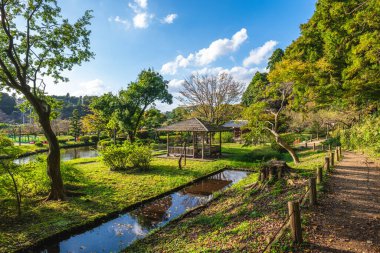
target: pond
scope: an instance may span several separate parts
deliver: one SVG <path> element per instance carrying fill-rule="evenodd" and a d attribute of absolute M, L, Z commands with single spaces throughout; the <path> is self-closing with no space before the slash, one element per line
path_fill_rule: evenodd
<path fill-rule="evenodd" d="M 210 201 L 213 197 L 213 193 L 223 190 L 229 187 L 244 178 L 248 176 L 250 172 L 231 170 L 225 170 L 212 176 L 206 178 L 156 200 L 149 202 L 137 208 L 118 217 L 89 230 L 79 234 L 72 235 L 68 238 L 64 238 L 60 241 L 33 250 L 33 252 L 53 253 L 64 252 L 118 252 L 127 247 L 136 240 L 143 238 L 152 230 L 163 226 L 170 221 L 183 214 L 190 209 L 203 205 Z"/>
<path fill-rule="evenodd" d="M 71 148 L 61 149 L 61 159 L 62 161 L 66 161 L 78 158 L 82 158 L 97 157 L 98 155 L 98 151 L 92 146 L 83 146 L 85 147 L 81 147 Z M 36 154 L 24 157 L 21 157 L 13 161 L 17 164 L 25 164 L 33 161 L 37 158 L 36 157 L 45 153 L 39 153 L 41 154 Z"/>

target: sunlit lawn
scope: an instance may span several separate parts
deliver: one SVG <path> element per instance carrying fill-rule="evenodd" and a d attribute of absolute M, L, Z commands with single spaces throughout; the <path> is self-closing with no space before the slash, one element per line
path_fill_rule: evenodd
<path fill-rule="evenodd" d="M 256 168 L 259 161 L 279 155 L 266 146 L 256 147 L 243 147 L 239 144 L 226 144 L 223 149 L 225 156 L 221 159 L 213 161 L 195 161 L 188 159 L 187 164 L 181 171 L 178 167 L 178 159 L 153 158 L 151 169 L 144 171 L 135 170 L 126 172 L 111 171 L 96 158 L 86 158 L 73 160 L 65 163 L 62 169 L 65 185 L 71 196 L 64 202 L 44 202 L 43 198 L 47 192 L 47 186 L 42 186 L 43 190 L 35 194 L 29 193 L 28 198 L 23 205 L 23 215 L 21 219 L 17 219 L 12 212 L 13 208 L 13 201 L 5 199 L 0 199 L 1 211 L 0 219 L 6 222 L 1 222 L 0 229 L 0 252 L 8 251 L 27 246 L 38 240 L 73 226 L 85 223 L 114 211 L 120 210 L 145 199 L 153 197 L 205 175 L 226 167 L 243 168 Z M 30 181 L 39 186 L 39 181 L 47 181 L 40 178 L 45 175 L 45 167 L 40 165 L 35 168 Z"/>

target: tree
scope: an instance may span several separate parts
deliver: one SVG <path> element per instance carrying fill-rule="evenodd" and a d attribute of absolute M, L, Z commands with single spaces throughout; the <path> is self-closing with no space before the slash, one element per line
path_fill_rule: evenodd
<path fill-rule="evenodd" d="M 267 78 L 267 73 L 264 73 L 256 72 L 250 83 L 245 91 L 242 96 L 242 104 L 247 107 L 253 103 L 257 102 L 259 98 L 261 93 L 262 93 L 269 82 Z"/>
<path fill-rule="evenodd" d="M 0 84 L 7 89 L 12 89 L 23 94 L 33 107 L 36 113 L 49 145 L 49 152 L 47 158 L 47 172 L 52 184 L 47 200 L 61 200 L 65 198 L 63 183 L 60 170 L 60 152 L 58 142 L 50 123 L 51 107 L 44 94 L 45 85 L 45 77 L 51 77 L 55 83 L 69 80 L 60 73 L 65 70 L 71 70 L 73 66 L 89 60 L 93 55 L 89 48 L 90 44 L 89 40 L 90 32 L 87 28 L 92 17 L 90 11 L 86 11 L 84 15 L 71 25 L 68 20 L 62 18 L 60 9 L 55 0 L 36 0 L 24 1 L 12 0 L 4 1 L 0 1 L 0 13 L 1 17 L 0 26 Z"/>
<path fill-rule="evenodd" d="M 88 114 L 82 118 L 82 123 L 84 131 L 88 133 L 97 133 L 98 139 L 99 139 L 101 131 L 105 130 L 106 128 L 107 122 L 101 116 L 98 111 L 93 111 L 93 113 L 92 114 Z"/>
<path fill-rule="evenodd" d="M 277 48 L 272 54 L 268 61 L 267 69 L 269 69 L 269 71 L 272 71 L 277 63 L 281 61 L 284 55 L 284 51 L 280 48 Z"/>
<path fill-rule="evenodd" d="M 82 127 L 82 123 L 81 122 L 79 113 L 78 109 L 75 109 L 73 112 L 72 116 L 70 119 L 70 134 L 75 137 L 75 141 L 77 141 L 77 139 L 80 135 Z"/>
<path fill-rule="evenodd" d="M 268 85 L 265 92 L 261 93 L 261 100 L 250 105 L 245 112 L 246 116 L 250 121 L 250 125 L 257 135 L 256 137 L 260 138 L 262 134 L 268 133 L 273 136 L 277 144 L 284 148 L 291 156 L 294 162 L 295 163 L 299 163 L 299 159 L 292 147 L 281 138 L 282 126 L 284 123 L 285 111 L 288 110 L 292 99 L 292 93 L 293 83 L 273 83 Z"/>
<path fill-rule="evenodd" d="M 184 82 L 180 93 L 182 96 L 180 99 L 184 105 L 194 108 L 192 109 L 199 113 L 200 117 L 214 124 L 218 125 L 222 124 L 224 115 L 228 113 L 228 106 L 239 101 L 243 86 L 240 82 L 234 80 L 232 76 L 226 73 L 222 73 L 218 75 L 204 75 L 196 74 L 192 75 Z"/>
<path fill-rule="evenodd" d="M 141 124 L 141 126 L 145 128 L 149 131 L 153 131 L 155 129 L 159 127 L 165 122 L 167 118 L 166 118 L 165 114 L 161 113 L 161 111 L 155 108 L 150 108 L 144 113 L 143 118 Z"/>
<path fill-rule="evenodd" d="M 151 69 L 141 71 L 136 82 L 131 82 L 126 90 L 120 90 L 118 98 L 118 107 L 116 111 L 116 118 L 118 121 L 121 128 L 127 132 L 131 142 L 135 141 L 136 132 L 138 131 L 143 115 L 149 106 L 154 106 L 156 101 L 171 104 L 172 102 L 172 95 L 168 91 L 168 81 L 164 80 L 160 74 Z"/>

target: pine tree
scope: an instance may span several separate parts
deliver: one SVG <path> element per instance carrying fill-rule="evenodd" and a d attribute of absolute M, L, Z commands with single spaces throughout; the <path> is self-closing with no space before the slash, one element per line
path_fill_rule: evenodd
<path fill-rule="evenodd" d="M 81 132 L 82 126 L 82 124 L 80 120 L 80 117 L 78 109 L 74 109 L 72 115 L 72 116 L 70 119 L 70 133 L 73 137 L 74 136 L 76 142 Z"/>

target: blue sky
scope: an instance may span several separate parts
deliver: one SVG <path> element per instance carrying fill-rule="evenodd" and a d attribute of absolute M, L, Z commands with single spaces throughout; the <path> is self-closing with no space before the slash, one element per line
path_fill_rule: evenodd
<path fill-rule="evenodd" d="M 299 25 L 306 22 L 311 16 L 315 7 L 315 0 L 274 0 L 270 1 L 256 0 L 69 0 L 59 0 L 58 3 L 62 8 L 63 15 L 73 21 L 81 16 L 87 8 L 93 10 L 91 45 L 96 57 L 89 62 L 76 67 L 66 74 L 70 79 L 69 83 L 54 85 L 48 85 L 47 90 L 50 94 L 64 95 L 68 92 L 73 95 L 98 95 L 110 91 L 115 93 L 136 79 L 137 75 L 142 69 L 151 67 L 160 72 L 169 83 L 170 91 L 176 97 L 182 80 L 194 72 L 211 73 L 228 72 L 240 81 L 246 84 L 257 70 L 264 71 L 267 63 L 267 59 L 276 47 L 284 48 L 299 36 Z M 177 106 L 178 102 L 171 106 L 157 105 L 160 110 L 167 110 Z"/>

